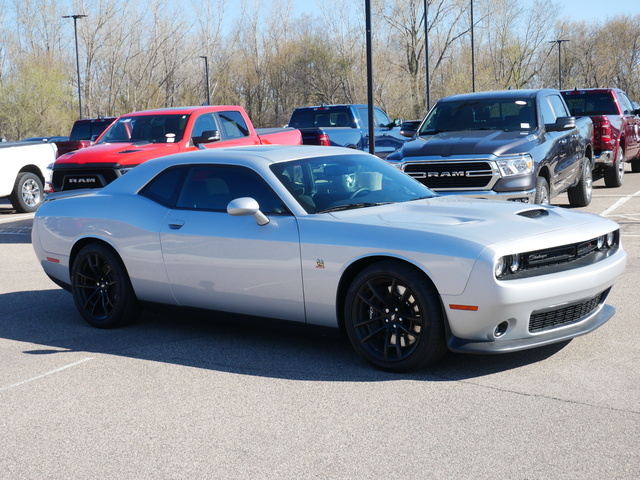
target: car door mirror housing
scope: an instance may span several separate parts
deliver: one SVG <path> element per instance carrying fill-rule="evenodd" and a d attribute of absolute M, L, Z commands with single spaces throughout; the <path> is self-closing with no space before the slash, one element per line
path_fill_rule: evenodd
<path fill-rule="evenodd" d="M 555 131 L 562 131 L 571 129 L 576 127 L 575 117 L 558 117 L 555 123 L 551 124 L 545 124 L 545 127 L 548 132 Z"/>
<path fill-rule="evenodd" d="M 270 221 L 268 217 L 261 212 L 257 201 L 250 197 L 242 197 L 233 200 L 228 204 L 227 209 L 228 214 L 235 216 L 244 216 L 253 215 L 256 221 L 260 226 L 268 224 Z"/>
<path fill-rule="evenodd" d="M 202 132 L 202 135 L 192 137 L 192 142 L 193 140 L 194 145 L 217 142 L 221 140 L 220 132 L 217 130 L 207 130 Z"/>

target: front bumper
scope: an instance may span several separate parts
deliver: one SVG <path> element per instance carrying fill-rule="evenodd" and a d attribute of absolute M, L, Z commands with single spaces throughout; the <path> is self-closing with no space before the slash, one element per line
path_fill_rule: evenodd
<path fill-rule="evenodd" d="M 612 317 L 615 311 L 606 301 L 615 281 L 623 273 L 626 263 L 626 252 L 620 247 L 612 256 L 590 265 L 522 279 L 486 281 L 492 274 L 485 265 L 473 270 L 464 294 L 457 296 L 442 296 L 448 323 L 448 345 L 451 350 L 468 353 L 502 353 L 523 350 L 564 341 L 590 332 L 601 326 Z M 553 321 L 541 327 L 536 323 L 540 317 L 548 314 Z M 477 307 L 475 311 L 459 309 L 459 305 Z"/>

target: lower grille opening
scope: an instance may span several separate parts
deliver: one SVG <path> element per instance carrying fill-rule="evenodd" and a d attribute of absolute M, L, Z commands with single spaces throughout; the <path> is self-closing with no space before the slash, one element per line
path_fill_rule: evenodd
<path fill-rule="evenodd" d="M 531 315 L 529 323 L 529 332 L 537 332 L 578 322 L 596 310 L 601 303 L 607 298 L 608 290 L 579 303 L 568 305 L 555 309 L 547 310 L 539 312 L 535 312 Z"/>

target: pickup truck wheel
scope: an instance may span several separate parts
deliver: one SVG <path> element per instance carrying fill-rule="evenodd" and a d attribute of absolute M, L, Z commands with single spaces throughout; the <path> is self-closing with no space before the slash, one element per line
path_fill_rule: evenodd
<path fill-rule="evenodd" d="M 583 160 L 583 165 L 579 182 L 574 186 L 568 189 L 568 197 L 571 207 L 585 207 L 589 205 L 592 197 L 592 175 L 591 160 L 585 157 Z"/>
<path fill-rule="evenodd" d="M 631 164 L 631 168 L 633 173 L 640 173 L 640 158 L 632 160 Z"/>
<path fill-rule="evenodd" d="M 15 210 L 20 213 L 27 213 L 34 212 L 39 206 L 43 199 L 43 185 L 41 180 L 36 174 L 28 172 L 23 172 L 18 175 L 12 192 L 9 197 L 11 203 Z"/>
<path fill-rule="evenodd" d="M 90 324 L 99 328 L 111 328 L 123 325 L 131 321 L 138 315 L 140 308 L 124 265 L 118 256 L 108 247 L 99 243 L 93 243 L 84 247 L 78 254 L 73 263 L 71 274 L 72 292 L 75 304 L 82 317 Z"/>
<path fill-rule="evenodd" d="M 391 261 L 384 261 L 369 266 L 357 275 L 347 292 L 344 313 L 346 331 L 355 350 L 366 360 L 378 368 L 395 372 L 404 372 L 421 368 L 434 363 L 442 357 L 447 350 L 444 332 L 444 316 L 438 293 L 423 274 L 408 266 Z"/>
<path fill-rule="evenodd" d="M 550 199 L 549 186 L 547 180 L 543 177 L 538 177 L 536 185 L 536 189 L 534 203 L 543 205 L 547 205 L 550 203 Z"/>
<path fill-rule="evenodd" d="M 625 165 L 624 162 L 624 151 L 621 145 L 618 149 L 618 154 L 614 165 L 605 167 L 604 172 L 605 187 L 613 188 L 620 187 L 623 182 Z"/>

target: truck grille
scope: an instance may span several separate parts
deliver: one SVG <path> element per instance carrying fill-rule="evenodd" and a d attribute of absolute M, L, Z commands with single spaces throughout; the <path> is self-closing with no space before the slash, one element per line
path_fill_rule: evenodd
<path fill-rule="evenodd" d="M 114 168 L 94 168 L 88 169 L 87 167 L 80 169 L 67 168 L 63 169 L 54 169 L 52 177 L 52 182 L 53 186 L 56 191 L 88 188 L 101 188 L 119 177 L 119 171 Z"/>
<path fill-rule="evenodd" d="M 577 322 L 581 320 L 596 310 L 600 304 L 605 301 L 608 291 L 605 291 L 587 300 L 574 304 L 555 309 L 547 310 L 539 312 L 535 312 L 531 315 L 529 325 L 529 332 L 537 332 Z"/>
<path fill-rule="evenodd" d="M 479 189 L 488 188 L 492 181 L 494 176 L 492 165 L 488 162 L 480 161 L 482 162 L 462 162 L 440 163 L 409 163 L 405 165 L 404 171 L 428 187 L 435 190 L 458 189 Z"/>

